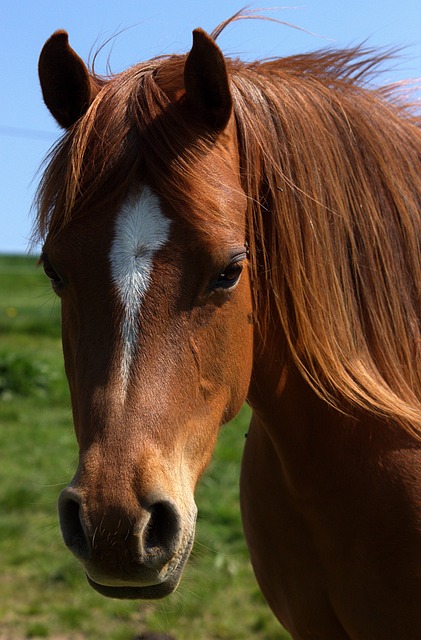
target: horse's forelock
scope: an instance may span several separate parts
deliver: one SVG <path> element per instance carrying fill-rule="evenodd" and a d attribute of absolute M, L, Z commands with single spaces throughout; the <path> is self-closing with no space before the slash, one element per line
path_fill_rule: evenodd
<path fill-rule="evenodd" d="M 158 192 L 182 212 L 184 203 L 191 199 L 189 184 L 196 183 L 203 196 L 203 207 L 199 203 L 195 211 L 206 229 L 214 211 L 210 206 L 210 179 L 200 174 L 198 160 L 208 152 L 215 137 L 189 121 L 180 107 L 183 91 L 183 70 L 186 56 L 172 56 L 167 58 L 163 57 L 138 65 L 105 81 L 101 77 L 102 89 L 82 119 L 66 134 L 52 151 L 38 191 L 34 241 L 43 240 L 48 233 L 59 231 L 78 214 L 91 210 L 92 204 L 99 209 L 113 206 L 144 181 L 156 188 Z M 228 222 L 215 217 L 214 222 L 224 225 Z"/>

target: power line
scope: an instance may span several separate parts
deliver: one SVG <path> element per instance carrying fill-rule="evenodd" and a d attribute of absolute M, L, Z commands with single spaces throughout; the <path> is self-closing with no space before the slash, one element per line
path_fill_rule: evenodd
<path fill-rule="evenodd" d="M 59 133 L 55 134 L 51 132 L 26 128 L 17 127 L 4 125 L 0 125 L 0 135 L 16 138 L 34 139 L 41 140 L 46 140 L 53 141 L 57 140 Z"/>

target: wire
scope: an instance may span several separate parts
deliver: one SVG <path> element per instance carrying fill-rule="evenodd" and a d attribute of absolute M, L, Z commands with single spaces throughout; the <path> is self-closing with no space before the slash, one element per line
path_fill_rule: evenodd
<path fill-rule="evenodd" d="M 33 139 L 42 140 L 48 140 L 52 141 L 56 140 L 59 134 L 55 134 L 51 132 L 26 128 L 17 127 L 4 125 L 0 125 L 0 135 L 17 138 Z"/>

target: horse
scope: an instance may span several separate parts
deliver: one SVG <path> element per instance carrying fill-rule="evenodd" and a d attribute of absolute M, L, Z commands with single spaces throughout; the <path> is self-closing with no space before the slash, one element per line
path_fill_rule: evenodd
<path fill-rule="evenodd" d="M 176 589 L 193 544 L 196 518 L 195 487 L 211 457 L 220 426 L 234 417 L 246 400 L 253 410 L 240 473 L 241 510 L 245 536 L 257 581 L 272 611 L 295 640 L 387 640 L 420 638 L 421 628 L 421 308 L 421 121 L 412 105 L 391 87 L 376 87 L 369 81 L 385 55 L 366 48 L 327 50 L 251 63 L 224 56 L 215 41 L 230 19 L 211 34 L 196 28 L 189 54 L 162 56 L 107 77 L 94 73 L 71 48 L 66 31 L 56 31 L 44 45 L 38 64 L 44 102 L 65 133 L 52 151 L 39 188 L 34 233 L 43 246 L 40 259 L 54 291 L 61 300 L 63 353 L 80 456 L 75 476 L 59 496 L 59 520 L 65 544 L 82 564 L 90 586 L 112 598 L 152 599 L 165 597 Z"/>

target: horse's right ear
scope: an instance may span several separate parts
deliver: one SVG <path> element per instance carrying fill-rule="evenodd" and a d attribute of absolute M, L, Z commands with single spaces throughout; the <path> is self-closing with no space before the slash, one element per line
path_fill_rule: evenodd
<path fill-rule="evenodd" d="M 40 54 L 38 69 L 42 92 L 45 103 L 53 116 L 61 127 L 68 129 L 85 113 L 101 87 L 90 74 L 85 64 L 69 45 L 67 31 L 57 31 L 47 40 Z"/>

